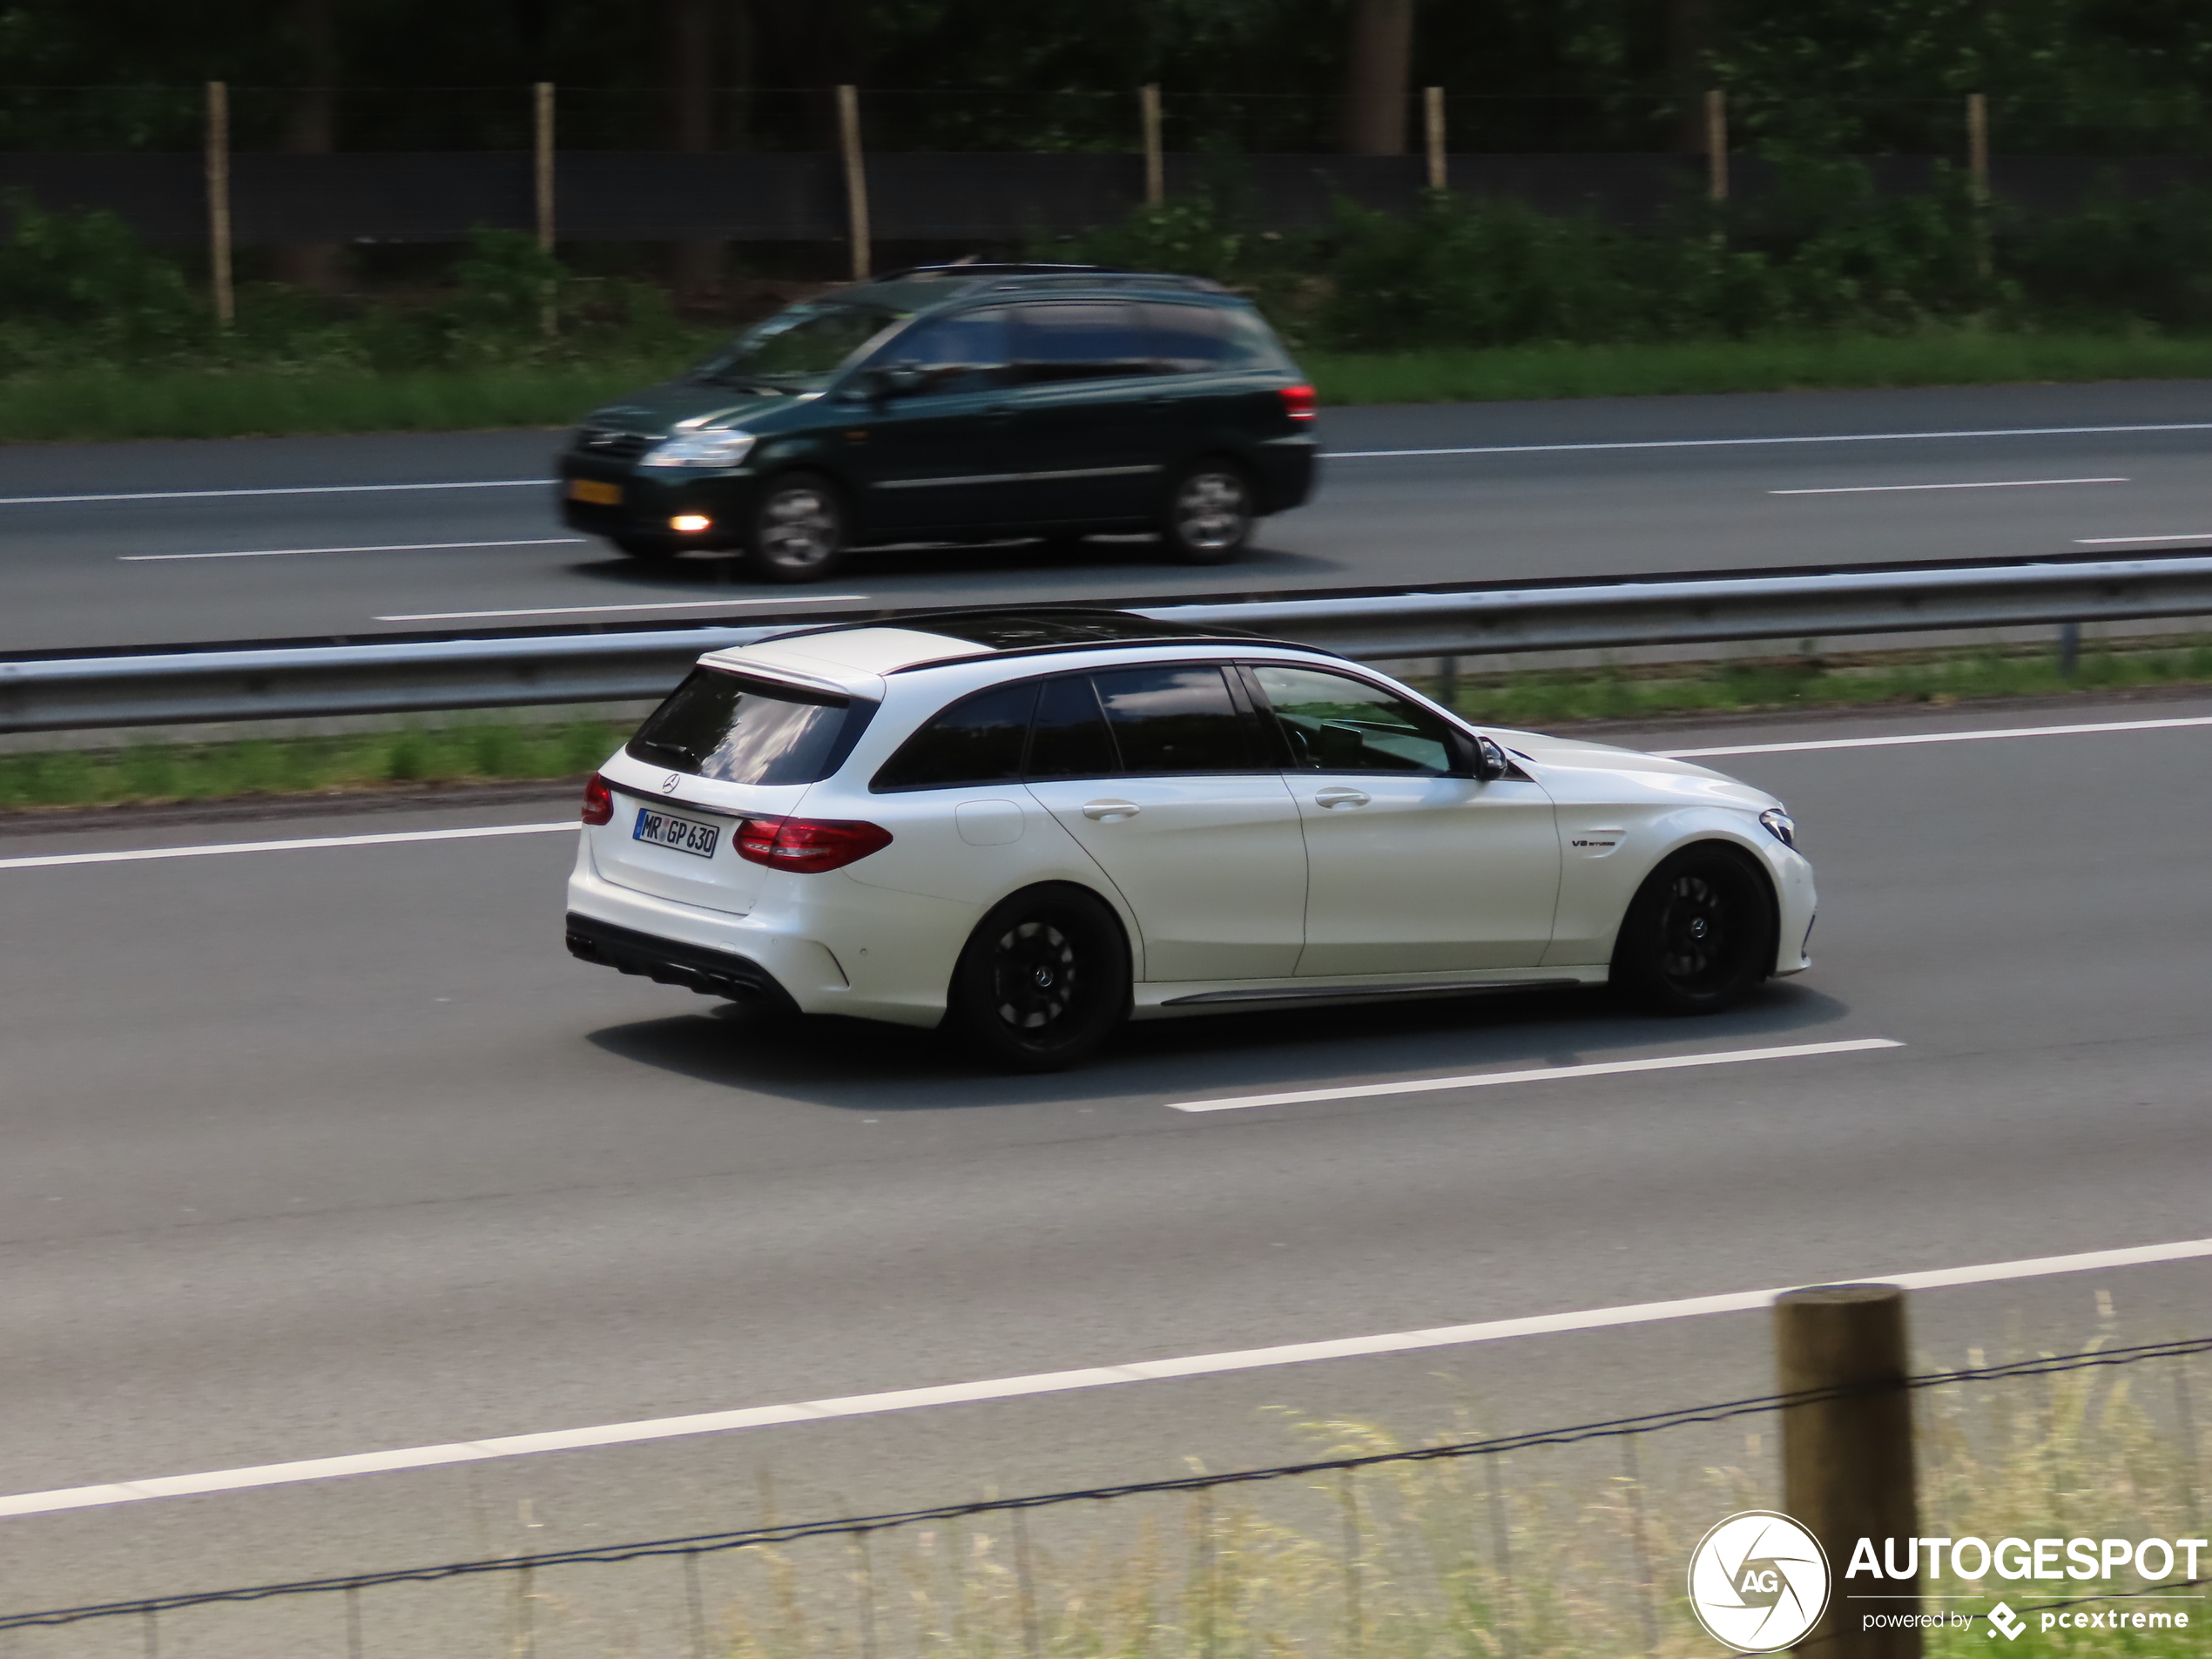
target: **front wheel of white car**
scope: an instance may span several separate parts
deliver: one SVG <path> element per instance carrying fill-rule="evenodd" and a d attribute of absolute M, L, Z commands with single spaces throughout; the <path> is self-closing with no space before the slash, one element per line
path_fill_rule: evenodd
<path fill-rule="evenodd" d="M 1015 894 L 994 908 L 977 927 L 961 955 L 950 988 L 947 1025 L 983 1056 L 1008 1070 L 1047 1071 L 1075 1065 L 1095 1051 L 1121 1022 L 1128 1009 L 1131 981 L 1130 954 L 1117 917 L 1103 901 L 1076 886 L 1052 883 Z"/>
<path fill-rule="evenodd" d="M 1618 936 L 1611 969 L 1612 984 L 1657 1011 L 1676 1014 L 1714 1014 L 1734 1005 L 1766 976 L 1775 962 L 1777 916 L 1771 887 L 1747 854 L 1722 844 L 1706 844 L 1686 848 L 1669 857 L 1648 877 L 1629 906 Z"/>

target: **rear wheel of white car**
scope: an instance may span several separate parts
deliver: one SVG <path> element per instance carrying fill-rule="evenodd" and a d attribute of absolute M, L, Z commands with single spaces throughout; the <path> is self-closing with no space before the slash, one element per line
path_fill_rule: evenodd
<path fill-rule="evenodd" d="M 953 975 L 947 1024 L 982 1055 L 1008 1070 L 1044 1071 L 1071 1066 L 1092 1054 L 1119 1024 L 1128 1009 L 1131 980 L 1130 954 L 1118 920 L 1108 906 L 1078 887 L 1055 884 L 1028 889 L 1001 902 L 979 924 L 962 953 Z"/>
<path fill-rule="evenodd" d="M 1716 1013 L 1737 1003 L 1772 969 L 1777 921 L 1771 887 L 1747 854 L 1721 844 L 1688 847 L 1667 859 L 1648 877 L 1628 908 L 1616 943 L 1610 975 L 1615 985 L 1657 1011 L 1681 1014 Z"/>

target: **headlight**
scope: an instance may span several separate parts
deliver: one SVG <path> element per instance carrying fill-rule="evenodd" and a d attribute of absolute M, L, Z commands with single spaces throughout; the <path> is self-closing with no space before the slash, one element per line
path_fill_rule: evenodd
<path fill-rule="evenodd" d="M 640 466 L 695 469 L 719 469 L 737 466 L 745 459 L 758 441 L 752 434 L 738 429 L 685 433 L 663 442 L 640 459 Z"/>
<path fill-rule="evenodd" d="M 1778 807 L 1766 810 L 1760 814 L 1759 822 L 1784 845 L 1795 849 L 1797 846 L 1797 833 L 1794 820 L 1785 810 Z"/>

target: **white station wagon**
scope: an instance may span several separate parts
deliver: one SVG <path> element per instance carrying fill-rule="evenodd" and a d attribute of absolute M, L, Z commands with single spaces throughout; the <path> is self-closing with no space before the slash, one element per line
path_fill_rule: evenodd
<path fill-rule="evenodd" d="M 1041 1070 L 1079 1061 L 1129 1017 L 1612 981 L 1661 1009 L 1700 1013 L 1729 1006 L 1766 976 L 1803 971 L 1816 894 L 1791 820 L 1774 797 L 1701 766 L 1588 743 L 1470 725 L 1390 678 L 1317 648 L 1184 630 L 1123 611 L 1028 610 L 955 613 L 799 631 L 708 656 L 590 783 L 568 901 L 567 944 L 577 957 L 699 992 L 781 1009 L 952 1028 L 1001 1065 Z"/>

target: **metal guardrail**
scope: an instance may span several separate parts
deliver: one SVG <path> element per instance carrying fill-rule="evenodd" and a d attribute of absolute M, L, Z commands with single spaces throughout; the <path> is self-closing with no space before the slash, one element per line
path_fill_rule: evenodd
<path fill-rule="evenodd" d="M 2140 619 L 2212 614 L 2212 556 L 2194 554 L 2132 560 L 1616 582 L 1602 584 L 1140 605 L 1143 615 L 1298 640 L 1371 660 Z M 702 652 L 749 643 L 806 623 L 880 614 L 852 611 L 766 624 L 689 625 L 631 632 L 179 650 L 157 654 L 0 660 L 0 732 L 615 701 L 661 696 Z"/>

